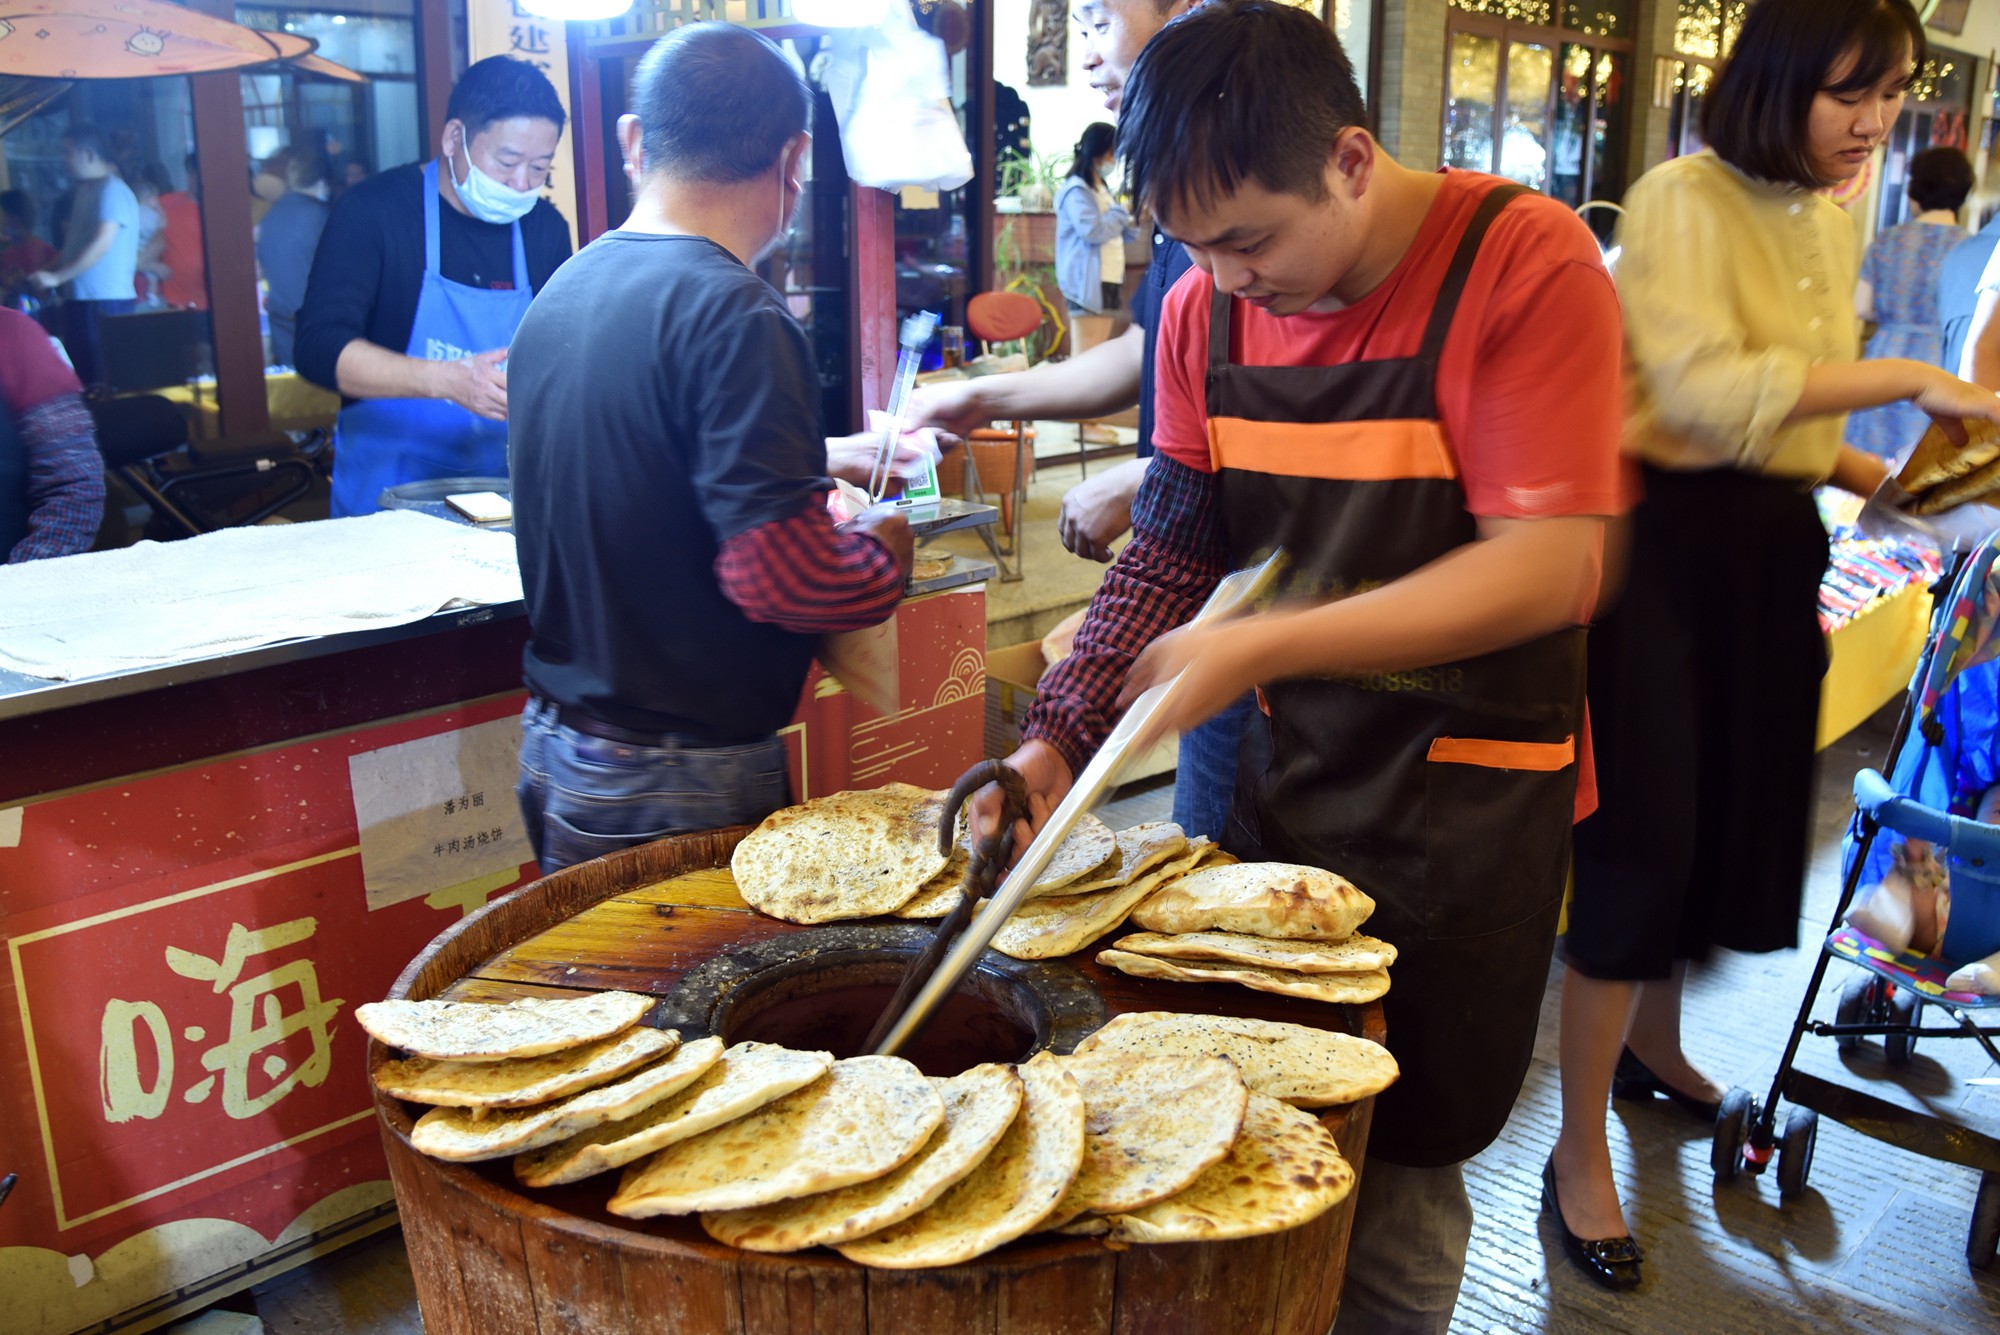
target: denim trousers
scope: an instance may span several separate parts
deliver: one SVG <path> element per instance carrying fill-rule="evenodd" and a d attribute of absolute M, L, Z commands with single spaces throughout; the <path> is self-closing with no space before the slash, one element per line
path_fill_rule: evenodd
<path fill-rule="evenodd" d="M 1364 1161 L 1348 1254 L 1341 1303 L 1331 1335 L 1447 1335 L 1465 1269 L 1473 1214 L 1460 1163 L 1431 1168 L 1410 1168 L 1371 1158 Z"/>
<path fill-rule="evenodd" d="M 667 836 L 758 822 L 790 801 L 785 747 L 777 736 L 737 746 L 702 748 L 662 739 L 662 746 L 635 746 L 587 735 L 558 723 L 555 705 L 532 698 L 524 711 L 518 795 L 536 857 L 545 876 L 579 862 Z"/>
<path fill-rule="evenodd" d="M 1268 734 L 1253 691 L 1237 700 L 1213 717 L 1180 735 L 1172 818 L 1191 839 L 1200 835 L 1219 841 L 1224 834 L 1233 801 L 1240 756 L 1247 743 L 1268 750 Z"/>

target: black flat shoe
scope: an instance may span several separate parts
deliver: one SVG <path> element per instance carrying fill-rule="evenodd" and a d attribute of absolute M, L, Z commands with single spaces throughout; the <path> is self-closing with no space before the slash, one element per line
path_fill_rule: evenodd
<path fill-rule="evenodd" d="M 1542 1202 L 1544 1208 L 1554 1216 L 1566 1255 L 1573 1264 L 1601 1286 L 1617 1291 L 1635 1289 L 1640 1284 L 1642 1255 L 1636 1240 L 1628 1235 L 1602 1239 L 1585 1240 L 1572 1233 L 1562 1217 L 1552 1157 L 1544 1169 Z"/>
<path fill-rule="evenodd" d="M 1649 1099 L 1655 1095 L 1663 1096 L 1705 1124 L 1713 1124 L 1720 1112 L 1720 1101 L 1706 1101 L 1672 1087 L 1660 1079 L 1626 1047 L 1621 1052 L 1615 1071 L 1612 1088 L 1615 1097 L 1627 1099 Z"/>

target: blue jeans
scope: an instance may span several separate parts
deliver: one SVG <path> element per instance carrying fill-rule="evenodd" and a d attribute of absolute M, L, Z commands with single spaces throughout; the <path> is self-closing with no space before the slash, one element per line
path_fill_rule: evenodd
<path fill-rule="evenodd" d="M 1224 834 L 1233 801 L 1240 755 L 1247 740 L 1261 749 L 1267 740 L 1263 718 L 1252 692 L 1234 702 L 1217 715 L 1183 734 L 1180 739 L 1172 817 L 1190 838 L 1202 836 L 1219 841 Z"/>
<path fill-rule="evenodd" d="M 790 801 L 786 755 L 782 741 L 775 737 L 739 746 L 700 748 L 687 745 L 633 746 L 594 737 L 559 724 L 554 706 L 532 698 L 524 711 L 518 795 L 535 855 L 545 876 L 573 864 L 667 836 L 758 822 Z"/>
<path fill-rule="evenodd" d="M 1447 1335 L 1464 1273 L 1473 1217 L 1460 1163 L 1433 1168 L 1411 1168 L 1368 1157 L 1362 1169 L 1339 1311 L 1331 1335 Z"/>

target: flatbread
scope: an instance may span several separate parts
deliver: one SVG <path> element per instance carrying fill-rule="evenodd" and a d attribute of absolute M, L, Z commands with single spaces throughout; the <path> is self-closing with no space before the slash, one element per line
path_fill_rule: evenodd
<path fill-rule="evenodd" d="M 1251 1095 L 1242 1132 L 1226 1155 L 1180 1194 L 1161 1202 L 1111 1216 L 1106 1234 L 1112 1240 L 1149 1243 L 1223 1240 L 1272 1233 L 1303 1225 L 1339 1203 L 1354 1186 L 1355 1173 L 1340 1155 L 1332 1134 L 1312 1114 L 1262 1095 Z"/>
<path fill-rule="evenodd" d="M 699 1055 L 689 1056 L 693 1043 L 668 1058 L 619 1081 L 582 1092 L 560 1101 L 532 1108 L 503 1111 L 480 1116 L 474 1110 L 435 1107 L 418 1119 L 410 1135 L 412 1145 L 425 1154 L 455 1162 L 471 1162 L 503 1157 L 536 1149 L 598 1126 L 633 1116 L 673 1095 L 700 1074 Z"/>
<path fill-rule="evenodd" d="M 1209 929 L 1285 939 L 1345 940 L 1372 914 L 1374 902 L 1345 879 L 1329 871 L 1297 864 L 1257 862 L 1212 867 L 1195 871 L 1153 897 L 1133 916 L 1137 925 L 1159 933 L 1188 933 Z"/>
<path fill-rule="evenodd" d="M 1386 969 L 1344 974 L 1305 974 L 1244 964 L 1165 960 L 1109 948 L 1096 954 L 1097 961 L 1132 976 L 1198 983 L 1215 982 L 1235 983 L 1259 991 L 1339 1004 L 1359 1004 L 1375 1000 L 1389 991 L 1390 980 Z"/>
<path fill-rule="evenodd" d="M 1179 857 L 1190 845 L 1182 827 L 1169 820 L 1142 824 L 1115 833 L 1119 859 L 1087 878 L 1061 888 L 1061 895 L 1072 896 L 1093 893 L 1125 886 L 1142 874 L 1167 861 Z M 1045 896 L 1044 887 L 1039 883 L 1029 895 L 1030 900 Z"/>
<path fill-rule="evenodd" d="M 1108 1049 L 1058 1059 L 1082 1089 L 1086 1111 L 1085 1155 L 1078 1176 L 1051 1218 L 1065 1222 L 1085 1213 L 1119 1213 L 1152 1204 L 1181 1192 L 1228 1152 L 1242 1128 L 1249 1092 L 1232 1061 L 1214 1056 L 1167 1057 L 1145 1056 Z"/>
<path fill-rule="evenodd" d="M 374 1074 L 374 1083 L 386 1094 L 412 1102 L 455 1107 L 514 1108 L 546 1103 L 605 1083 L 671 1052 L 679 1044 L 679 1033 L 635 1025 L 619 1034 L 587 1045 L 533 1057 L 477 1062 L 438 1061 L 421 1057 L 383 1063 Z"/>
<path fill-rule="evenodd" d="M 924 885 L 916 896 L 895 911 L 895 916 L 907 919 L 932 919 L 944 917 L 956 906 L 963 880 L 969 865 L 969 854 L 962 845 L 955 845 L 945 868 Z"/>
<path fill-rule="evenodd" d="M 1017 1068 L 1025 1090 L 1024 1107 L 994 1150 L 969 1174 L 925 1210 L 862 1239 L 838 1245 L 837 1250 L 851 1261 L 882 1268 L 908 1269 L 961 1264 L 1033 1230 L 1055 1210 L 1079 1171 L 1084 1151 L 1085 1107 L 1076 1080 L 1046 1053 Z"/>
<path fill-rule="evenodd" d="M 1174 935 L 1140 933 L 1124 937 L 1115 943 L 1117 949 L 1164 958 L 1227 961 L 1306 973 L 1353 973 L 1390 967 L 1397 955 L 1396 947 L 1376 938 L 1358 934 L 1342 942 L 1293 941 L 1223 932 L 1197 932 Z"/>
<path fill-rule="evenodd" d="M 1085 812 L 1062 843 L 1029 892 L 1029 898 L 1049 895 L 1082 879 L 1099 875 L 1116 868 L 1114 860 L 1120 856 L 1120 846 L 1113 832 L 1098 817 Z"/>
<path fill-rule="evenodd" d="M 1941 483 L 1919 498 L 1912 512 L 1919 517 L 1935 515 L 1965 504 L 1984 499 L 2000 488 L 2000 458 L 1962 477 Z"/>
<path fill-rule="evenodd" d="M 1045 959 L 1074 953 L 1119 927 L 1133 910 L 1157 890 L 1192 868 L 1202 853 L 1191 845 L 1176 859 L 1154 869 L 1125 886 L 1088 895 L 1062 896 L 1027 901 L 993 936 L 992 948 L 1017 959 Z"/>
<path fill-rule="evenodd" d="M 1302 1107 L 1321 1107 L 1354 1102 L 1387 1089 L 1400 1075 L 1395 1058 L 1383 1046 L 1364 1038 L 1303 1025 L 1255 1019 L 1158 1011 L 1119 1015 L 1076 1046 L 1077 1056 L 1112 1049 L 1151 1057 L 1208 1054 L 1231 1058 L 1251 1091 Z"/>
<path fill-rule="evenodd" d="M 937 846 L 943 795 L 899 782 L 875 790 L 841 792 L 778 811 L 767 818 L 736 847 L 730 866 L 740 894 L 755 908 L 779 919 L 806 924 L 887 914 L 902 906 L 947 865 Z"/>
<path fill-rule="evenodd" d="M 1920 440 L 1897 477 L 1898 483 L 1914 497 L 1941 485 L 1970 475 L 2000 459 L 2000 427 L 1980 420 L 1968 419 L 1963 422 L 1969 439 L 1964 448 L 1954 445 L 1939 425 L 1933 423 Z"/>
<path fill-rule="evenodd" d="M 920 1151 L 945 1118 L 941 1095 L 914 1065 L 900 1057 L 868 1055 L 836 1061 L 821 1078 L 739 1119 L 664 1149 L 648 1160 L 631 1166 L 606 1208 L 614 1214 L 634 1218 L 748 1208 L 829 1191 L 885 1176 Z"/>
<path fill-rule="evenodd" d="M 702 1215 L 702 1226 L 716 1241 L 759 1252 L 785 1252 L 855 1240 L 918 1213 L 973 1171 L 998 1144 L 1016 1118 L 1024 1098 L 1024 1085 L 1012 1067 L 988 1062 L 947 1080 L 932 1080 L 944 1103 L 945 1122 L 913 1158 L 881 1179 L 770 1206 Z"/>
<path fill-rule="evenodd" d="M 354 1015 L 371 1037 L 411 1055 L 439 1060 L 492 1060 L 534 1056 L 591 1043 L 615 1035 L 637 1023 L 654 1004 L 654 998 L 628 992 L 612 991 L 559 999 L 527 998 L 503 1005 L 473 1002 L 396 1000 L 367 1003 L 356 1008 Z"/>
<path fill-rule="evenodd" d="M 576 1181 L 627 1163 L 745 1115 L 822 1077 L 835 1060 L 829 1052 L 797 1052 L 775 1045 L 747 1041 L 725 1049 L 719 1036 L 687 1045 L 681 1053 L 701 1062 L 693 1078 L 673 1095 L 635 1116 L 590 1130 L 515 1161 L 514 1174 L 525 1186 L 544 1187 Z"/>

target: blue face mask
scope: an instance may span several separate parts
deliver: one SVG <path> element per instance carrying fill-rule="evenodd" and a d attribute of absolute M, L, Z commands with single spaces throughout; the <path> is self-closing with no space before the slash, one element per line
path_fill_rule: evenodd
<path fill-rule="evenodd" d="M 517 191 L 482 172 L 472 161 L 466 148 L 467 176 L 462 183 L 449 157 L 446 163 L 459 198 L 471 215 L 485 222 L 504 225 L 514 223 L 530 211 L 540 196 L 534 191 Z"/>

